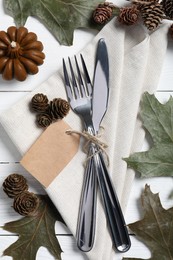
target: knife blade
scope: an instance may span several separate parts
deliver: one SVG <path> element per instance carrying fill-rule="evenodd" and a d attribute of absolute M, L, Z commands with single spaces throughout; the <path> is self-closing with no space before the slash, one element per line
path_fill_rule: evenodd
<path fill-rule="evenodd" d="M 95 146 L 95 151 L 94 160 L 97 177 L 102 200 L 109 229 L 113 244 L 119 252 L 124 252 L 130 249 L 131 244 L 123 214 L 113 185 L 108 172 L 103 156 L 102 152 L 98 152 L 98 148 L 99 147 Z M 96 135 L 99 130 L 100 124 L 107 110 L 108 105 L 109 87 L 109 71 L 108 54 L 106 44 L 104 39 L 100 39 L 98 45 L 96 59 L 96 64 L 95 68 L 93 88 L 92 105 L 92 117 L 93 125 Z"/>
<path fill-rule="evenodd" d="M 95 133 L 97 133 L 99 129 L 100 125 L 101 122 L 106 112 L 108 103 L 109 89 L 109 83 L 108 85 L 109 79 L 109 65 L 107 49 L 105 41 L 102 37 L 98 43 L 97 51 L 96 55 L 96 59 L 94 76 L 92 100 L 92 120 Z"/>

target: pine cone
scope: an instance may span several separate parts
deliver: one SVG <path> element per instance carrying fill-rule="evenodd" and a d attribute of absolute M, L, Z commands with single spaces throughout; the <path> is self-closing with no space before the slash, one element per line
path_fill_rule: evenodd
<path fill-rule="evenodd" d="M 4 180 L 3 184 L 3 188 L 4 192 L 9 196 L 7 197 L 13 198 L 17 196 L 22 192 L 28 190 L 28 187 L 26 179 L 23 176 L 16 173 L 10 175 Z"/>
<path fill-rule="evenodd" d="M 36 112 L 45 112 L 48 108 L 49 107 L 48 100 L 47 96 L 41 93 L 37 93 L 39 94 L 35 94 L 32 99 L 31 102 L 31 106 L 32 110 L 34 110 Z"/>
<path fill-rule="evenodd" d="M 60 98 L 56 98 L 51 101 L 50 102 L 49 110 L 51 115 L 53 119 L 58 120 L 56 119 L 61 119 L 68 114 L 70 107 L 69 103 L 65 100 Z"/>
<path fill-rule="evenodd" d="M 35 194 L 28 191 L 24 191 L 26 192 L 23 192 L 16 197 L 14 198 L 13 207 L 15 211 L 21 215 L 26 216 L 32 216 L 36 215 L 39 204 L 39 199 Z"/>
<path fill-rule="evenodd" d="M 173 18 L 173 1 L 171 0 L 162 0 L 161 5 L 163 6 L 163 10 L 166 16 L 171 19 Z"/>
<path fill-rule="evenodd" d="M 156 2 L 149 2 L 144 4 L 140 4 L 139 7 L 139 9 L 141 13 L 141 15 L 144 21 L 144 25 L 146 26 L 148 30 L 155 30 L 161 22 L 164 16 L 163 8 L 161 4 L 155 1 Z"/>
<path fill-rule="evenodd" d="M 93 14 L 93 18 L 95 22 L 99 24 L 103 24 L 105 23 L 112 17 L 113 9 L 114 6 L 113 3 L 109 2 L 105 2 L 103 3 L 98 5 L 98 7 L 94 10 Z"/>
<path fill-rule="evenodd" d="M 47 113 L 40 113 L 42 114 L 38 114 L 36 118 L 37 124 L 41 127 L 47 127 L 52 123 L 52 119 L 51 115 L 50 115 Z"/>
<path fill-rule="evenodd" d="M 138 19 L 139 15 L 139 11 L 137 7 L 138 6 L 133 5 L 130 7 L 125 7 L 120 9 L 120 13 L 118 17 L 118 21 L 123 24 L 128 25 L 132 25 L 136 23 Z"/>

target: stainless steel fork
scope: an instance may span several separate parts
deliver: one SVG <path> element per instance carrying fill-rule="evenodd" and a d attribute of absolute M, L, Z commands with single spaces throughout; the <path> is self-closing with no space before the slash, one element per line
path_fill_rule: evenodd
<path fill-rule="evenodd" d="M 85 252 L 90 251 L 93 246 L 95 234 L 96 208 L 96 198 L 97 184 L 97 180 L 94 167 L 93 160 L 89 159 L 87 163 L 86 169 L 85 170 L 84 179 L 81 197 L 78 217 L 78 221 L 76 233 L 77 244 L 80 250 L 85 251 Z M 92 86 L 84 60 L 81 54 L 81 62 L 83 67 L 83 71 L 85 76 L 86 82 L 83 81 L 76 57 L 75 56 L 75 61 L 77 76 L 78 80 L 76 80 L 76 76 L 72 67 L 71 61 L 69 58 L 69 65 L 71 73 L 71 80 L 69 77 L 65 63 L 63 59 L 63 66 L 65 83 L 67 96 L 73 111 L 80 116 L 84 124 L 84 129 L 88 132 L 93 135 L 94 134 L 91 113 L 91 104 Z M 93 152 L 92 144 L 89 149 L 88 156 L 90 157 Z"/>

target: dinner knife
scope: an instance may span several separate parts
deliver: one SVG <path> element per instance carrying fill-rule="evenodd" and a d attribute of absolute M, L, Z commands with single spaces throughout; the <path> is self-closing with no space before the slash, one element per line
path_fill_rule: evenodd
<path fill-rule="evenodd" d="M 115 191 L 106 166 L 103 156 L 104 155 L 100 152 L 96 153 L 97 161 L 95 158 L 94 163 L 95 161 L 97 169 L 96 171 L 100 190 L 105 212 L 108 225 L 113 244 L 119 252 L 125 252 L 130 248 L 131 244 L 123 214 Z M 98 45 L 96 59 L 93 88 L 92 105 L 92 118 L 95 134 L 97 134 L 99 130 L 100 124 L 106 112 L 108 104 L 109 88 L 109 69 L 108 54 L 106 44 L 104 39 L 100 39 Z"/>

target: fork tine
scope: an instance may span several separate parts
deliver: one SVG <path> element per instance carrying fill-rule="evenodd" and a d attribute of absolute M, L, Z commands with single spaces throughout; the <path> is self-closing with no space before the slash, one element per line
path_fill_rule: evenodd
<path fill-rule="evenodd" d="M 72 84 L 75 97 L 76 98 L 80 98 L 80 95 L 77 83 L 75 77 L 73 68 L 71 62 L 70 58 L 68 58 L 69 62 L 70 69 L 71 73 L 72 80 Z"/>
<path fill-rule="evenodd" d="M 85 86 L 83 82 L 83 81 L 79 67 L 78 62 L 75 54 L 75 59 L 76 67 L 78 75 L 80 90 L 82 98 L 83 97 L 87 95 Z"/>
<path fill-rule="evenodd" d="M 70 82 L 67 70 L 65 63 L 64 57 L 63 59 L 63 68 L 65 83 L 65 87 L 67 96 L 70 102 L 73 98 L 73 92 L 72 91 Z"/>
<path fill-rule="evenodd" d="M 81 53 L 80 55 L 82 64 L 84 73 L 85 75 L 87 86 L 88 95 L 91 96 L 92 94 L 92 85 L 88 72 L 84 59 Z"/>

